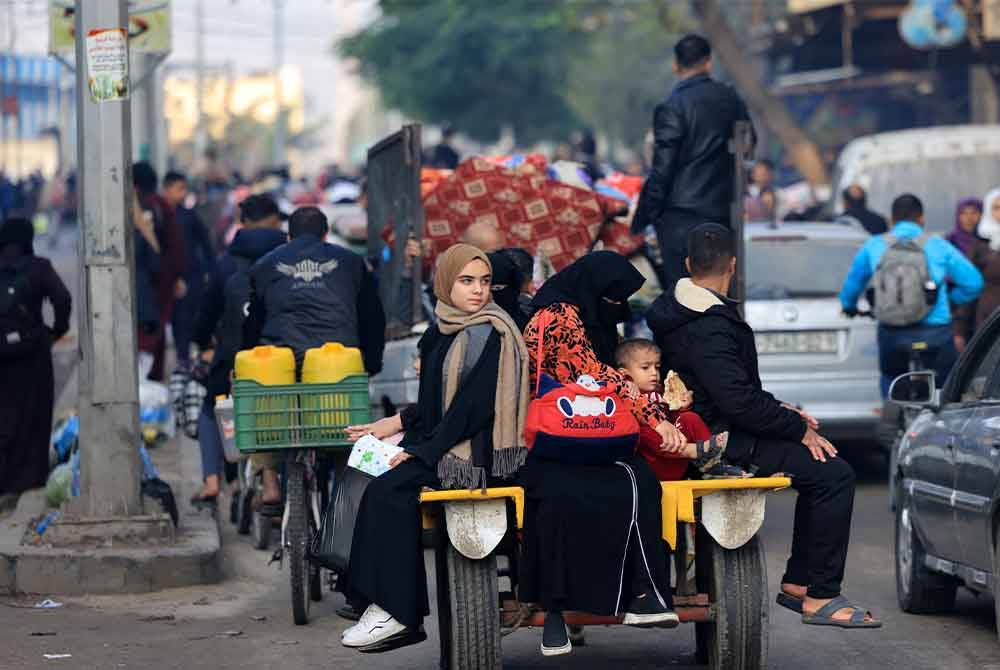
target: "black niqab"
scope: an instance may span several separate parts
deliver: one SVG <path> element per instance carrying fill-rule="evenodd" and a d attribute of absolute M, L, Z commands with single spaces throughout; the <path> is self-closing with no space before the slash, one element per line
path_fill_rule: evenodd
<path fill-rule="evenodd" d="M 578 307 L 589 340 L 599 360 L 608 365 L 614 365 L 614 353 L 618 341 L 617 324 L 628 320 L 631 314 L 627 304 L 628 298 L 641 288 L 645 280 L 641 273 L 622 255 L 611 251 L 596 251 L 581 257 L 550 278 L 539 290 L 532 302 L 534 308 L 539 309 L 558 303 L 572 304 Z M 624 303 L 619 305 L 608 303 L 606 299 Z"/>
<path fill-rule="evenodd" d="M 527 320 L 519 305 L 519 298 L 524 278 L 520 270 L 510 257 L 502 251 L 487 254 L 492 268 L 492 298 L 495 303 L 509 314 L 522 332 L 527 324 Z"/>

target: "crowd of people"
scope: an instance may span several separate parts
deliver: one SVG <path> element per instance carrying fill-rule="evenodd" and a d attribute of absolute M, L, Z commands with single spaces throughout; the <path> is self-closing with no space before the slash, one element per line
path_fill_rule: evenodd
<path fill-rule="evenodd" d="M 787 474 L 798 494 L 791 549 L 777 603 L 800 614 L 804 624 L 877 629 L 879 618 L 842 594 L 854 501 L 854 473 L 811 415 L 769 394 L 761 385 L 754 332 L 728 294 L 737 270 L 737 245 L 729 218 L 735 185 L 728 144 L 734 122 L 750 120 L 746 107 L 734 90 L 711 79 L 711 45 L 693 34 L 676 44 L 674 68 L 681 82 L 654 114 L 654 157 L 632 221 L 633 232 L 653 230 L 659 241 L 661 294 L 645 316 L 654 338 L 622 340 L 619 328 L 633 319 L 629 301 L 646 280 L 624 256 L 607 250 L 587 253 L 534 288 L 532 255 L 523 249 L 506 248 L 495 227 L 474 222 L 431 268 L 415 267 L 423 251 L 415 239 L 406 245 L 407 281 L 425 281 L 431 322 L 418 344 L 420 392 L 416 405 L 376 422 L 348 428 L 352 438 L 402 436 L 390 470 L 370 483 L 359 506 L 348 571 L 339 582 L 349 602 L 342 615 L 358 621 L 341 636 L 345 647 L 378 652 L 425 640 L 422 622 L 429 612 L 418 500 L 421 488 L 476 488 L 507 481 L 524 487 L 527 500 L 518 596 L 547 612 L 540 649 L 545 656 L 569 653 L 573 647 L 563 613 L 571 610 L 618 617 L 627 625 L 670 628 L 680 623 L 671 603 L 670 548 L 661 539 L 660 481 L 691 477 L 742 477 Z M 359 349 L 369 375 L 381 371 L 386 321 L 374 271 L 377 261 L 329 240 L 356 227 L 355 211 L 339 225 L 305 196 L 288 216 L 268 193 L 245 194 L 206 223 L 192 201 L 188 176 L 170 171 L 161 181 L 150 164 L 134 164 L 132 210 L 139 348 L 152 357 L 151 380 L 166 377 L 168 325 L 180 366 L 208 389 L 198 422 L 204 486 L 191 502 L 212 505 L 234 475 L 227 470 L 214 411 L 215 396 L 228 393 L 237 352 L 264 343 L 292 348 L 299 366 L 305 351 L 332 341 Z M 907 364 L 900 356 L 915 341 L 929 342 L 942 380 L 976 329 L 1000 304 L 1000 189 L 958 204 L 954 229 L 946 239 L 926 235 L 920 198 L 904 193 L 892 204 L 891 223 L 867 208 L 864 190 L 853 185 L 844 192 L 845 215 L 873 235 L 847 270 L 840 302 L 853 315 L 864 292 L 906 248 L 918 250 L 916 275 L 923 302 L 916 305 L 876 301 L 883 390 Z M 53 391 L 50 343 L 68 330 L 70 295 L 48 262 L 34 255 L 32 223 L 7 215 L 0 237 L 0 494 L 19 492 L 45 483 Z M 594 384 L 619 403 L 635 426 L 626 454 L 587 463 L 528 448 L 527 408 L 551 387 Z M 750 218 L 771 219 L 777 211 L 772 165 L 763 160 L 753 168 L 746 206 Z M 282 498 L 276 458 L 260 453 L 252 461 L 264 484 L 254 504 L 263 515 L 281 515 Z M 434 163 L 452 167 L 457 157 L 448 131 L 432 154 Z M 198 184 L 202 198 L 227 200 L 221 177 Z M 364 206 L 364 190 L 344 187 L 335 203 Z M 54 307 L 55 321 L 47 327 L 40 308 L 46 299 Z M 892 307 L 911 310 L 895 322 Z"/>

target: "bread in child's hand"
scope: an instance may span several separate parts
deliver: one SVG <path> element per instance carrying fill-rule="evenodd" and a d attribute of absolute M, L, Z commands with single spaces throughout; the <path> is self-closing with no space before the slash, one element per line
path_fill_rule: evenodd
<path fill-rule="evenodd" d="M 671 411 L 679 411 L 690 408 L 693 404 L 693 394 L 686 386 L 679 376 L 672 370 L 666 375 L 665 385 L 664 400 Z"/>

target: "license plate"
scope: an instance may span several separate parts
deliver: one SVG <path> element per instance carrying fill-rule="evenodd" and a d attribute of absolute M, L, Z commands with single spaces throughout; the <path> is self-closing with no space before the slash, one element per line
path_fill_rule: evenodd
<path fill-rule="evenodd" d="M 786 331 L 757 333 L 755 337 L 758 354 L 762 355 L 779 354 L 835 354 L 838 350 L 838 331 Z"/>

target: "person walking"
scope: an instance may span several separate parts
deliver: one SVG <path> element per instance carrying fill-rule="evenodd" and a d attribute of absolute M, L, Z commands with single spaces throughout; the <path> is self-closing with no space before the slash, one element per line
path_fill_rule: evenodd
<path fill-rule="evenodd" d="M 984 287 L 976 308 L 975 327 L 978 330 L 1000 305 L 1000 188 L 989 192 L 984 199 L 982 217 L 976 229 L 979 239 L 975 240 L 972 246 L 971 257 L 972 262 L 983 275 Z"/>
<path fill-rule="evenodd" d="M 45 485 L 49 468 L 49 439 L 52 426 L 54 386 L 51 344 L 68 332 L 72 298 L 69 292 L 48 260 L 34 255 L 34 230 L 30 220 L 13 218 L 0 225 L 0 496 L 16 494 Z M 47 300 L 53 308 L 54 319 L 50 327 L 43 319 L 42 305 Z"/>
<path fill-rule="evenodd" d="M 171 320 L 177 296 L 183 293 L 181 280 L 186 270 L 187 261 L 182 234 L 167 203 L 157 192 L 159 178 L 154 168 L 145 160 L 134 164 L 132 170 L 133 183 L 140 208 L 151 215 L 158 248 L 158 268 L 155 275 L 153 287 L 158 310 L 158 326 L 153 333 L 139 332 L 139 350 L 153 354 L 154 360 L 148 379 L 162 382 L 164 375 L 165 347 L 165 327 Z"/>
<path fill-rule="evenodd" d="M 754 331 L 739 314 L 736 303 L 726 296 L 736 271 L 736 244 L 732 231 L 718 224 L 704 224 L 691 232 L 687 262 L 692 276 L 681 280 L 655 301 L 646 317 L 663 354 L 662 366 L 674 370 L 694 395 L 694 411 L 703 418 L 713 432 L 729 431 L 726 461 L 765 476 L 786 472 L 798 494 L 791 550 L 777 602 L 802 615 L 802 623 L 850 628 L 877 628 L 882 624 L 867 610 L 850 602 L 841 592 L 850 535 L 855 485 L 854 470 L 838 456 L 835 447 L 818 433 L 819 423 L 806 413 L 776 399 L 762 388 Z"/>
<path fill-rule="evenodd" d="M 172 317 L 173 333 L 178 367 L 187 368 L 190 362 L 191 346 L 195 322 L 206 284 L 206 277 L 213 269 L 215 262 L 215 254 L 207 229 L 196 212 L 185 204 L 188 194 L 188 179 L 183 173 L 171 171 L 164 176 L 161 195 L 173 214 L 176 225 L 180 231 L 187 257 L 187 267 L 179 282 L 175 294 L 177 298 Z"/>
<path fill-rule="evenodd" d="M 885 218 L 867 207 L 867 193 L 859 184 L 852 184 L 845 189 L 842 194 L 844 205 L 844 216 L 852 218 L 862 225 L 870 235 L 878 235 L 886 233 L 888 228 Z"/>
<path fill-rule="evenodd" d="M 203 487 L 192 499 L 192 503 L 214 503 L 220 493 L 222 476 L 225 470 L 224 450 L 214 411 L 216 395 L 229 395 L 231 387 L 230 379 L 242 340 L 242 328 L 249 299 L 249 270 L 257 260 L 286 242 L 288 236 L 281 230 L 282 218 L 276 203 L 268 195 L 252 195 L 239 204 L 241 228 L 211 273 L 200 306 L 193 333 L 194 343 L 199 347 L 201 360 L 209 364 L 204 381 L 207 392 L 198 421 L 198 438 L 202 461 Z"/>
<path fill-rule="evenodd" d="M 663 260 L 660 277 L 662 287 L 667 291 L 680 278 L 688 275 L 685 265 L 687 237 L 693 228 L 707 220 L 729 225 L 731 203 L 734 198 L 734 161 L 729 149 L 735 122 L 750 120 L 745 103 L 731 87 L 714 81 L 710 76 L 712 67 L 711 46 L 704 37 L 688 34 L 675 45 L 673 70 L 680 80 L 667 100 L 656 107 L 653 121 L 654 147 L 651 171 L 642 189 L 632 225 L 632 232 L 639 235 L 649 227 L 655 228 Z"/>
<path fill-rule="evenodd" d="M 980 239 L 977 235 L 977 227 L 983 217 L 983 201 L 975 198 L 967 198 L 960 201 L 956 207 L 955 224 L 953 229 L 946 237 L 962 254 L 971 260 L 973 250 Z M 965 305 L 954 305 L 952 312 L 956 350 L 960 355 L 975 332 L 977 304 L 973 302 Z"/>
<path fill-rule="evenodd" d="M 924 212 L 922 202 L 913 194 L 903 194 L 892 203 L 893 228 L 890 233 L 873 237 L 864 244 L 854 259 L 840 294 L 843 311 L 850 316 L 857 315 L 857 302 L 871 281 L 875 291 L 874 313 L 878 321 L 878 339 L 882 394 L 886 397 L 893 379 L 908 371 L 912 345 L 919 342 L 926 343 L 923 363 L 938 374 L 938 383 L 943 384 L 958 357 L 953 335 L 951 306 L 972 303 L 983 289 L 983 279 L 976 267 L 945 239 L 924 232 Z"/>

